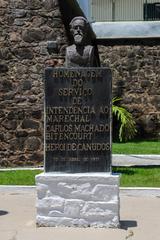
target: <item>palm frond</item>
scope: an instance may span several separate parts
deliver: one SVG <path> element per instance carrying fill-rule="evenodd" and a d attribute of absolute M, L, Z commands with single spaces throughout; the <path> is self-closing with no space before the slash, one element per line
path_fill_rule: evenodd
<path fill-rule="evenodd" d="M 136 128 L 136 124 L 131 113 L 128 112 L 125 108 L 120 106 L 116 106 L 114 103 L 119 101 L 122 99 L 120 98 L 113 98 L 112 103 L 113 103 L 112 107 L 112 111 L 113 115 L 115 115 L 120 122 L 119 134 L 119 138 L 120 142 L 129 140 L 133 138 L 137 132 Z"/>

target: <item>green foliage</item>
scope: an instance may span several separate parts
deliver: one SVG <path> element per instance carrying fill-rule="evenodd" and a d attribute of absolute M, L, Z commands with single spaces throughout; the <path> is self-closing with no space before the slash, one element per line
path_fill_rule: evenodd
<path fill-rule="evenodd" d="M 119 173 L 121 174 L 120 185 L 122 187 L 160 187 L 160 167 L 151 167 L 147 166 L 149 167 L 113 167 L 113 172 L 115 173 Z"/>
<path fill-rule="evenodd" d="M 121 100 L 121 98 L 113 98 L 112 103 L 112 114 L 116 116 L 118 121 L 120 121 L 119 136 L 120 143 L 121 142 L 125 142 L 133 138 L 137 132 L 136 128 L 136 124 L 133 118 L 131 113 L 130 113 L 123 107 L 115 105 L 115 103 Z"/>
<path fill-rule="evenodd" d="M 121 178 L 120 183 L 121 187 L 160 187 L 160 167 L 113 167 L 113 172 L 121 174 Z M 35 185 L 35 175 L 36 175 L 42 172 L 43 171 L 37 170 L 20 170 L 12 171 L 14 170 L 10 171 L 0 171 L 0 185 L 26 185 L 30 186 Z"/>
<path fill-rule="evenodd" d="M 10 171 L 0 171 L 0 185 L 35 185 L 35 175 L 39 174 L 43 171 L 39 170 L 14 170 Z"/>
<path fill-rule="evenodd" d="M 148 154 L 148 155 L 155 154 L 160 154 L 160 141 L 156 140 L 147 140 L 149 141 L 142 140 L 137 141 L 139 140 L 125 143 L 113 143 L 112 146 L 112 153 L 115 154 Z"/>

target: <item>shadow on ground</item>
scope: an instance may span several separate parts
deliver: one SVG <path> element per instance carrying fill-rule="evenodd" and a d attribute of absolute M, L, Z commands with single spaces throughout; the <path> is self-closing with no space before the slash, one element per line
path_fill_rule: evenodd
<path fill-rule="evenodd" d="M 0 210 L 0 216 L 7 215 L 9 212 L 8 211 Z"/>
<path fill-rule="evenodd" d="M 131 228 L 139 226 L 137 225 L 137 221 L 132 221 L 134 220 L 130 221 L 132 220 L 123 220 L 125 221 L 120 221 L 120 227 L 121 229 L 128 230 L 128 228 Z"/>

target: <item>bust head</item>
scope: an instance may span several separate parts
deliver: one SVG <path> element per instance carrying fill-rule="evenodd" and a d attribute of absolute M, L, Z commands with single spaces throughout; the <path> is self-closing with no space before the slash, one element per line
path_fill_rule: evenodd
<path fill-rule="evenodd" d="M 87 19 L 86 19 L 83 17 L 80 16 L 78 17 L 73 18 L 70 24 L 70 30 L 73 36 L 74 40 L 74 42 L 75 44 L 80 46 L 81 45 L 85 45 L 85 42 L 88 31 L 88 27 L 89 23 L 88 23 Z"/>

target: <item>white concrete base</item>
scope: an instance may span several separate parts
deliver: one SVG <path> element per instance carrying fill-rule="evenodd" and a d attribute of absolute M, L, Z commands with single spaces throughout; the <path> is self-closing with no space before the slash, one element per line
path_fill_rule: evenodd
<path fill-rule="evenodd" d="M 112 175 L 108 173 L 86 173 L 76 174 L 54 173 L 43 173 L 36 176 L 37 196 L 37 226 L 53 227 L 57 226 L 76 227 L 110 227 L 114 228 L 119 227 L 119 210 L 120 206 L 119 199 L 119 175 Z"/>

